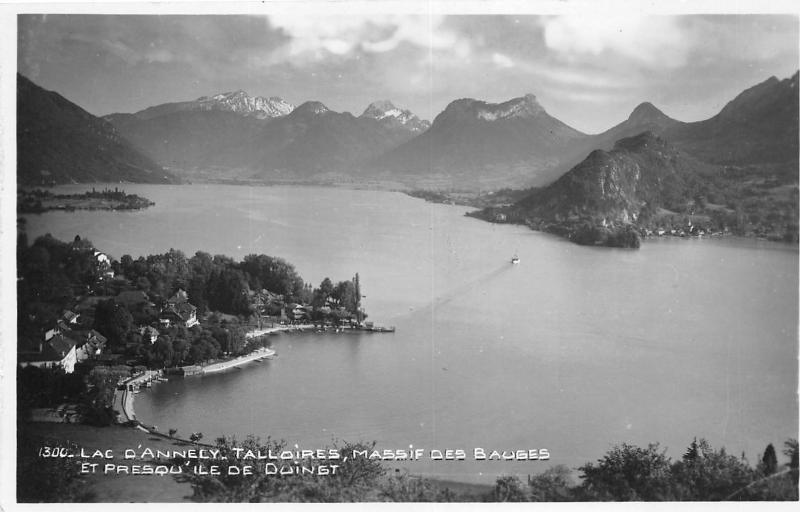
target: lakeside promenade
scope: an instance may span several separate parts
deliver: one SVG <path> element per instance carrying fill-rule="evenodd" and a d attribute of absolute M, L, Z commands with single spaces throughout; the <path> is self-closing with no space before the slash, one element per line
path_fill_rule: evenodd
<path fill-rule="evenodd" d="M 311 325 L 288 325 L 279 325 L 266 328 L 258 329 L 245 333 L 245 339 L 249 339 L 256 338 L 262 336 L 280 332 L 303 330 L 303 328 L 311 328 Z"/>
<path fill-rule="evenodd" d="M 276 353 L 274 350 L 267 348 L 262 348 L 249 354 L 226 361 L 211 364 L 203 367 L 199 374 L 208 374 L 222 371 L 254 361 L 266 358 L 273 358 Z"/>
<path fill-rule="evenodd" d="M 124 389 L 122 391 L 116 390 L 114 398 L 114 408 L 122 411 L 123 418 L 120 418 L 120 422 L 136 421 L 134 405 L 135 392 L 131 390 L 131 386 L 138 386 L 145 382 L 151 381 L 157 377 L 161 377 L 163 372 L 160 370 L 148 370 L 139 375 L 127 379 L 121 383 Z M 211 364 L 203 367 L 198 374 L 200 375 L 220 372 L 249 363 L 253 361 L 268 358 L 273 358 L 277 352 L 268 348 L 262 348 L 249 354 L 229 360 Z"/>
<path fill-rule="evenodd" d="M 137 421 L 134 408 L 135 389 L 143 383 L 152 381 L 163 376 L 163 372 L 159 370 L 149 370 L 125 380 L 121 384 L 124 389 L 115 391 L 114 402 L 114 409 L 122 411 L 122 415 L 118 421 L 124 423 L 131 421 Z M 276 352 L 272 349 L 264 347 L 251 353 L 228 360 L 216 362 L 210 364 L 197 367 L 197 371 L 192 375 L 202 375 L 216 373 L 239 367 L 254 361 L 275 358 Z M 295 332 L 321 329 L 313 324 L 284 324 L 251 330 L 245 334 L 245 339 L 249 341 L 259 337 L 282 332 Z M 395 327 L 387 328 L 369 325 L 369 327 L 355 326 L 340 326 L 339 329 L 352 331 L 393 332 Z"/>

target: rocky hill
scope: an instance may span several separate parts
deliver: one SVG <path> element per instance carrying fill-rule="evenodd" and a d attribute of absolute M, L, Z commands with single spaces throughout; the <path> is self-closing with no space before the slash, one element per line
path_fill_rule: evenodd
<path fill-rule="evenodd" d="M 713 174 L 715 168 L 703 164 L 676 149 L 661 138 L 649 131 L 636 136 L 619 140 L 611 151 L 595 150 L 586 159 L 550 185 L 537 191 L 515 205 L 518 212 L 534 222 L 578 222 L 587 220 L 604 225 L 630 224 L 639 220 L 644 216 L 655 214 L 661 207 L 670 210 L 682 209 L 688 198 L 696 197 L 707 183 L 705 176 Z"/>

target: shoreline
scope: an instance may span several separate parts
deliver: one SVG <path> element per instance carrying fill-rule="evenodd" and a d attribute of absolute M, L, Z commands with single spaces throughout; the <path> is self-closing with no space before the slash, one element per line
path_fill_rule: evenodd
<path fill-rule="evenodd" d="M 98 193 L 93 186 L 92 191 L 70 194 L 55 194 L 46 189 L 36 188 L 20 188 L 17 192 L 17 210 L 19 214 L 39 214 L 51 211 L 64 211 L 71 212 L 79 210 L 102 211 L 133 211 L 145 209 L 156 205 L 153 201 L 135 194 L 127 194 L 123 191 L 106 189 Z"/>
<path fill-rule="evenodd" d="M 150 430 L 141 422 L 136 417 L 134 408 L 135 392 L 131 391 L 131 386 L 137 386 L 146 381 L 150 382 L 155 379 L 163 377 L 163 371 L 159 370 L 148 370 L 142 374 L 134 376 L 121 382 L 124 389 L 120 391 L 119 389 L 115 390 L 114 399 L 114 407 L 117 408 L 118 403 L 121 410 L 121 415 L 125 417 L 125 422 L 137 422 L 139 428 L 149 433 L 158 433 Z M 215 373 L 246 364 L 259 359 L 270 358 L 274 358 L 276 354 L 274 350 L 267 348 L 261 348 L 249 354 L 225 361 L 214 363 L 204 367 L 196 375 Z"/>
<path fill-rule="evenodd" d="M 213 363 L 207 366 L 202 367 L 202 371 L 197 374 L 201 375 L 219 372 L 232 368 L 237 368 L 242 365 L 258 360 L 266 358 L 269 359 L 274 358 L 276 354 L 275 350 L 264 347 L 246 355 L 235 358 L 230 360 L 217 363 Z"/>
<path fill-rule="evenodd" d="M 137 386 L 146 381 L 150 382 L 156 379 L 165 377 L 163 370 L 148 370 L 143 373 L 124 380 L 117 384 L 124 389 L 116 389 L 114 395 L 114 409 L 121 412 L 118 423 L 126 423 L 135 422 L 138 429 L 151 434 L 164 435 L 152 429 L 136 418 L 134 406 L 135 393 L 130 387 Z M 200 366 L 198 371 L 189 375 L 185 375 L 180 378 L 218 373 L 250 363 L 257 360 L 272 359 L 277 356 L 277 352 L 271 348 L 263 347 L 251 353 L 231 359 Z M 313 324 L 285 324 L 255 330 L 245 333 L 245 339 L 250 340 L 264 336 L 284 332 L 303 332 L 317 329 Z M 392 331 L 372 329 L 358 329 L 351 327 L 344 330 L 362 330 L 366 332 L 393 332 L 393 326 Z"/>

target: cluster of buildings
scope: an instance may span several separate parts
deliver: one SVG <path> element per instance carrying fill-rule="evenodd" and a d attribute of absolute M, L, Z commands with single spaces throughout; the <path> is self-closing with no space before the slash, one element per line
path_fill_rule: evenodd
<path fill-rule="evenodd" d="M 79 322 L 81 314 L 70 310 L 65 310 L 54 326 L 45 332 L 43 338 L 38 345 L 38 350 L 18 353 L 18 360 L 21 367 L 33 366 L 41 368 L 61 368 L 67 373 L 72 373 L 76 363 L 92 358 L 97 359 L 104 353 L 108 339 L 96 330 L 83 328 Z M 158 339 L 160 328 L 168 328 L 174 325 L 181 325 L 191 327 L 198 325 L 197 308 L 189 302 L 185 291 L 180 290 L 168 300 L 159 313 L 158 329 L 154 326 L 140 326 L 137 330 L 144 340 L 152 344 Z M 114 298 L 117 303 L 130 307 L 143 303 L 152 304 L 145 293 L 141 291 L 124 291 Z"/>
<path fill-rule="evenodd" d="M 30 352 L 22 352 L 17 355 L 21 367 L 33 366 L 41 368 L 63 368 L 66 373 L 72 373 L 77 362 L 84 361 L 90 358 L 97 357 L 104 351 L 108 339 L 94 329 L 83 329 L 78 324 L 80 314 L 67 309 L 53 327 L 45 332 L 43 340 L 39 344 L 38 351 Z"/>
<path fill-rule="evenodd" d="M 103 354 L 108 341 L 100 332 L 81 326 L 79 321 L 81 313 L 66 309 L 53 327 L 46 331 L 36 350 L 18 353 L 18 360 L 21 367 L 33 366 L 41 368 L 61 368 L 68 373 L 72 373 L 76 363 L 92 358 L 106 358 L 111 356 Z M 141 337 L 143 342 L 151 344 L 156 342 L 161 332 L 174 326 L 193 327 L 199 324 L 197 316 L 197 307 L 190 303 L 187 292 L 180 289 L 162 304 L 158 311 L 158 321 L 148 325 L 141 325 L 135 330 Z M 261 318 L 279 316 L 281 321 L 304 323 L 311 321 L 315 309 L 308 305 L 295 303 L 286 304 L 283 297 L 265 289 L 257 292 L 250 290 L 248 299 L 254 313 Z M 126 290 L 114 297 L 115 303 L 123 306 L 129 311 L 135 311 L 142 307 L 156 308 L 146 293 L 140 290 Z M 103 253 L 87 246 L 81 247 L 81 240 L 76 237 L 75 250 L 91 250 L 98 270 L 98 281 L 114 279 L 114 274 L 110 258 Z M 330 297 L 319 311 L 326 317 L 334 312 L 340 320 L 350 321 L 353 316 Z M 90 308 L 97 304 L 95 298 L 85 307 Z"/>

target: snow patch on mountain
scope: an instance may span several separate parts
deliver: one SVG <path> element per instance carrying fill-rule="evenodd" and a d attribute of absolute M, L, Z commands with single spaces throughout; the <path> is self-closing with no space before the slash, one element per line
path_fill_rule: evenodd
<path fill-rule="evenodd" d="M 372 102 L 365 110 L 361 116 L 364 118 L 370 118 L 385 122 L 398 124 L 413 132 L 421 132 L 426 130 L 430 125 L 430 123 L 421 119 L 409 110 L 399 108 L 387 100 Z"/>
<path fill-rule="evenodd" d="M 503 103 L 497 104 L 484 104 L 478 108 L 476 114 L 479 119 L 489 121 L 493 121 L 518 117 L 521 118 L 535 117 L 545 112 L 533 94 L 528 94 L 523 97 L 513 99 Z"/>
<path fill-rule="evenodd" d="M 231 111 L 243 115 L 256 117 L 262 119 L 280 117 L 287 115 L 293 111 L 295 107 L 281 98 L 273 96 L 268 98 L 259 96 L 252 97 L 240 89 L 239 91 L 222 93 L 210 97 L 206 96 L 197 99 L 196 103 L 199 110 L 222 110 Z"/>

